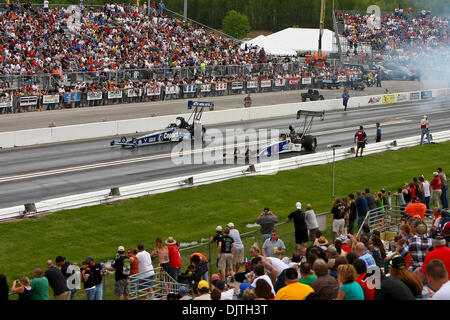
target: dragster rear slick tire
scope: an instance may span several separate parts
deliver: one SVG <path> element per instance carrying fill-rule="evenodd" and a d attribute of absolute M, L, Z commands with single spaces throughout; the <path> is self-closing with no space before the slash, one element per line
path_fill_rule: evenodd
<path fill-rule="evenodd" d="M 305 150 L 309 152 L 315 152 L 317 145 L 317 139 L 311 135 L 307 135 L 305 136 L 304 136 L 302 144 Z"/>

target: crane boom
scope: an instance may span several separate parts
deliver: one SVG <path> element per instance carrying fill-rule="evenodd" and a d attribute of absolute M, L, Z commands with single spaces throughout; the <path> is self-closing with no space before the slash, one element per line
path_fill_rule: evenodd
<path fill-rule="evenodd" d="M 325 0 L 321 0 L 320 22 L 319 44 L 318 49 L 318 58 L 320 62 L 322 59 L 322 36 L 324 27 L 325 11 Z"/>

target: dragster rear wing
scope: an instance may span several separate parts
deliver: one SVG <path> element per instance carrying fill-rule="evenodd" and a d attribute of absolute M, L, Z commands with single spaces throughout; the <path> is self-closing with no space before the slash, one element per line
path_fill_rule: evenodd
<path fill-rule="evenodd" d="M 297 115 L 297 119 L 300 119 L 301 116 L 309 117 L 307 116 L 316 117 L 320 117 L 323 119 L 325 114 L 325 110 L 321 111 L 314 111 L 302 110 L 298 110 Z"/>

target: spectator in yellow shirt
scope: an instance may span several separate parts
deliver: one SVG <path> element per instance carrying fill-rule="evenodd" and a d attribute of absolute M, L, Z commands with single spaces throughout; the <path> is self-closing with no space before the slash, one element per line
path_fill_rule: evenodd
<path fill-rule="evenodd" d="M 298 271 L 294 268 L 287 268 L 285 274 L 285 280 L 286 286 L 280 289 L 276 294 L 275 300 L 304 300 L 308 295 L 315 291 L 311 287 L 305 284 L 298 282 Z"/>

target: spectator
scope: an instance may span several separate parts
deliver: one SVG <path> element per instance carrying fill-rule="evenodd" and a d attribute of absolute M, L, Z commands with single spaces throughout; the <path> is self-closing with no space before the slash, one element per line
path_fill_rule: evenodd
<path fill-rule="evenodd" d="M 364 224 L 361 231 L 362 231 L 360 235 L 360 238 L 366 237 L 368 241 L 372 235 L 371 230 L 370 232 L 370 228 L 368 224 Z"/>
<path fill-rule="evenodd" d="M 424 203 L 428 211 L 429 209 L 430 211 L 430 200 L 431 198 L 430 185 L 429 181 L 425 179 L 425 178 L 422 173 L 418 178 L 421 183 L 422 183 L 422 187 L 424 195 L 423 203 Z"/>
<path fill-rule="evenodd" d="M 83 283 L 85 292 L 86 294 L 86 299 L 89 300 L 96 300 L 96 294 L 94 277 L 92 271 L 89 267 L 89 261 L 87 260 L 83 262 L 81 270 L 81 279 Z"/>
<path fill-rule="evenodd" d="M 425 259 L 422 265 L 421 269 L 416 272 L 417 277 L 423 282 L 425 279 L 427 264 L 432 260 L 437 259 L 443 262 L 445 267 L 448 272 L 448 278 L 450 281 L 450 248 L 446 246 L 446 240 L 442 236 L 438 236 L 434 239 L 432 239 L 433 250 L 428 252 L 425 257 Z"/>
<path fill-rule="evenodd" d="M 363 289 L 364 295 L 365 300 L 372 300 L 374 299 L 375 289 L 372 284 L 369 284 L 366 277 L 367 277 L 367 269 L 366 265 L 364 261 L 358 258 L 352 262 L 353 265 L 358 275 L 358 277 L 356 281 L 361 287 Z"/>
<path fill-rule="evenodd" d="M 43 273 L 42 269 L 38 268 L 37 267 L 34 271 L 34 278 L 31 282 L 30 285 L 32 289 L 32 300 L 49 300 L 49 282 L 47 278 L 43 275 Z"/>
<path fill-rule="evenodd" d="M 277 258 L 273 257 L 268 257 L 266 258 L 262 257 L 258 257 L 254 259 L 253 258 L 252 263 L 255 263 L 255 267 L 258 264 L 262 264 L 265 268 L 271 275 L 272 279 L 271 280 L 275 283 L 273 287 L 275 292 L 276 292 L 285 285 L 285 272 L 290 266 L 284 262 Z M 295 268 L 298 264 L 294 264 Z"/>
<path fill-rule="evenodd" d="M 334 234 L 335 238 L 337 238 L 342 234 L 345 232 L 345 219 L 344 221 L 345 216 L 346 208 L 342 203 L 341 199 L 337 198 L 334 203 L 332 207 L 331 212 L 333 216 L 332 230 Z"/>
<path fill-rule="evenodd" d="M 46 264 L 47 268 L 46 273 L 45 271 L 45 276 L 48 280 L 49 284 L 53 290 L 55 300 L 70 300 L 70 290 L 68 289 L 66 280 L 63 274 L 60 269 L 59 269 L 53 264 L 52 260 L 48 260 Z"/>
<path fill-rule="evenodd" d="M 391 261 L 390 276 L 398 279 L 407 285 L 411 291 L 412 295 L 418 298 L 422 298 L 422 293 L 423 285 L 415 275 L 415 274 L 408 270 L 406 266 L 405 259 L 400 256 L 395 256 Z"/>
<path fill-rule="evenodd" d="M 377 208 L 377 203 L 376 205 L 375 197 L 374 195 L 370 193 L 370 189 L 366 187 L 364 195 L 367 201 L 367 205 L 368 203 L 369 210 L 373 210 L 373 209 Z"/>
<path fill-rule="evenodd" d="M 275 295 L 272 293 L 272 289 L 270 285 L 266 282 L 268 281 L 256 281 L 256 285 L 254 290 L 255 294 L 257 297 L 257 299 L 264 300 L 273 300 L 275 299 Z"/>
<path fill-rule="evenodd" d="M 355 281 L 358 277 L 357 273 L 353 265 L 347 264 L 343 264 L 338 266 L 337 271 L 338 269 L 338 275 L 339 289 L 338 294 L 336 300 L 364 300 L 364 293 L 360 285 Z"/>
<path fill-rule="evenodd" d="M 327 239 L 326 239 L 323 235 L 318 238 L 317 239 L 317 247 L 318 245 L 321 249 L 326 251 L 328 248 L 329 243 Z"/>
<path fill-rule="evenodd" d="M 30 285 L 30 281 L 28 277 L 24 276 L 20 282 L 18 279 L 14 280 L 12 285 L 11 292 L 16 293 L 19 295 L 19 301 L 25 301 L 32 300 L 32 289 Z"/>
<path fill-rule="evenodd" d="M 69 277 L 75 273 L 78 268 L 70 267 L 73 264 L 69 261 L 66 261 L 66 258 L 62 256 L 57 256 L 55 260 L 56 265 L 59 266 L 64 277 L 66 279 L 67 285 L 71 292 L 70 299 L 70 300 L 74 300 L 77 289 L 75 284 L 75 280 L 73 280 L 69 284 Z"/>
<path fill-rule="evenodd" d="M 221 280 L 217 280 L 214 286 L 218 289 L 221 294 L 220 300 L 233 300 L 236 290 L 236 287 L 229 285 L 226 284 L 225 281 Z"/>
<path fill-rule="evenodd" d="M 251 272 L 248 279 L 251 284 L 252 288 L 256 288 L 256 281 L 266 281 L 271 288 L 273 295 L 276 295 L 276 292 L 274 288 L 273 283 L 275 283 L 277 275 L 277 271 L 269 264 L 265 262 L 260 257 L 252 259 L 252 263 L 254 266 L 254 271 Z M 259 258 L 262 263 L 257 262 Z"/>
<path fill-rule="evenodd" d="M 256 221 L 256 223 L 260 225 L 261 227 L 262 241 L 263 245 L 265 241 L 271 237 L 271 232 L 274 228 L 275 230 L 275 225 L 278 221 L 278 220 L 277 216 L 272 213 L 269 208 L 264 208 L 264 210 L 258 217 Z"/>
<path fill-rule="evenodd" d="M 227 225 L 230 230 L 229 235 L 233 239 L 235 246 L 235 252 L 233 255 L 232 261 L 233 269 L 233 273 L 238 273 L 240 269 L 241 263 L 244 262 L 244 246 L 241 239 L 239 231 L 237 230 L 232 222 L 231 222 Z"/>
<path fill-rule="evenodd" d="M 442 171 L 442 168 L 437 168 L 438 175 L 441 181 L 441 198 L 442 208 L 445 209 L 449 209 L 448 204 L 448 199 L 447 195 L 448 185 L 446 174 Z"/>
<path fill-rule="evenodd" d="M 369 241 L 369 250 L 371 253 L 374 259 L 377 266 L 382 270 L 384 267 L 384 263 L 386 256 L 386 254 L 384 246 L 382 240 L 377 235 L 373 234 Z"/>
<path fill-rule="evenodd" d="M 276 230 L 272 230 L 271 234 L 271 238 L 266 240 L 263 245 L 262 250 L 263 256 L 266 257 L 274 257 L 280 259 L 281 255 L 285 253 L 286 251 L 286 247 L 284 243 L 281 239 L 278 238 L 278 234 Z"/>
<path fill-rule="evenodd" d="M 86 259 L 88 261 L 90 270 L 91 270 L 93 276 L 95 288 L 95 300 L 102 300 L 103 298 L 103 282 L 104 266 L 103 264 L 95 263 L 95 259 L 91 256 Z"/>
<path fill-rule="evenodd" d="M 115 272 L 115 280 L 114 293 L 118 298 L 120 300 L 128 300 L 128 286 L 129 264 L 129 257 L 125 256 L 125 249 L 123 246 L 119 246 L 117 251 L 118 255 L 114 262 L 114 265 L 110 267 L 105 266 L 105 270 L 111 271 Z"/>
<path fill-rule="evenodd" d="M 311 286 L 312 284 L 317 278 L 316 274 L 312 271 L 311 266 L 308 262 L 301 264 L 299 269 L 301 277 L 300 277 L 298 281 L 301 283 Z"/>
<path fill-rule="evenodd" d="M 347 196 L 349 197 L 348 218 L 348 229 L 347 233 L 354 234 L 354 223 L 356 220 L 358 215 L 356 203 L 354 199 L 354 195 L 355 194 L 351 193 Z"/>
<path fill-rule="evenodd" d="M 333 300 L 337 297 L 339 288 L 337 280 L 333 277 L 329 275 L 328 271 L 328 267 L 325 261 L 321 259 L 318 259 L 314 262 L 313 267 L 314 272 L 318 278 L 312 282 L 311 287 L 313 288 L 314 292 L 318 294 L 322 299 L 327 300 Z"/>
<path fill-rule="evenodd" d="M 405 207 L 405 213 L 412 217 L 418 217 L 422 220 L 424 220 L 425 214 L 427 212 L 427 208 L 425 204 L 420 201 L 419 197 L 415 197 L 412 203 Z"/>
<path fill-rule="evenodd" d="M 415 298 L 406 284 L 401 281 L 395 277 L 387 277 L 382 280 L 380 285 L 380 289 L 376 289 L 375 292 L 374 300 L 382 300 L 386 301 L 397 300 L 415 300 Z"/>
<path fill-rule="evenodd" d="M 205 259 L 201 259 L 199 255 L 194 255 L 192 258 L 192 262 L 195 267 L 194 273 L 193 274 L 192 279 L 194 282 L 194 288 L 196 288 L 200 280 L 205 280 L 205 278 L 208 279 L 208 261 Z"/>
<path fill-rule="evenodd" d="M 9 287 L 7 283 L 7 279 L 5 275 L 4 274 L 0 274 L 0 301 L 5 301 L 9 300 Z"/>
<path fill-rule="evenodd" d="M 138 282 L 138 286 L 139 290 L 148 291 L 147 299 L 151 299 L 153 290 L 152 285 L 153 287 L 155 274 L 150 253 L 146 251 L 143 244 L 138 244 L 138 250 L 139 252 L 135 255 L 138 259 L 139 263 L 139 276 L 137 276 Z"/>
<path fill-rule="evenodd" d="M 376 263 L 373 257 L 367 251 L 367 250 L 366 246 L 361 242 L 356 243 L 355 252 L 359 257 L 362 260 L 366 263 L 366 268 L 368 269 L 371 267 L 376 266 Z"/>
<path fill-rule="evenodd" d="M 286 220 L 287 224 L 289 222 L 294 222 L 295 235 L 295 239 L 297 248 L 297 250 L 299 250 L 301 246 L 307 247 L 306 246 L 306 245 L 308 241 L 308 232 L 306 222 L 306 217 L 305 213 L 301 209 L 301 203 L 297 201 L 296 206 L 296 210 L 290 213 L 290 214 Z"/>
<path fill-rule="evenodd" d="M 127 252 L 130 262 L 130 275 L 135 275 L 139 273 L 139 262 L 137 257 L 136 256 L 137 252 L 138 253 L 137 249 L 133 248 L 131 248 L 127 250 Z"/>
<path fill-rule="evenodd" d="M 212 301 L 213 300 L 218 300 L 216 301 L 222 300 L 222 294 L 220 290 L 216 288 L 212 290 L 210 296 Z"/>
<path fill-rule="evenodd" d="M 179 289 L 179 293 L 181 297 L 180 298 L 179 300 L 192 300 L 193 298 L 188 294 L 188 290 L 186 286 L 181 286 Z"/>
<path fill-rule="evenodd" d="M 440 209 L 440 204 L 442 192 L 442 184 L 438 172 L 434 172 L 433 174 L 434 178 L 433 179 L 430 183 L 431 199 L 432 197 L 433 207 L 436 208 Z"/>
<path fill-rule="evenodd" d="M 420 124 L 421 133 L 421 137 L 420 144 L 421 146 L 423 143 L 423 139 L 426 134 L 428 143 L 429 144 L 431 143 L 430 139 L 429 126 L 429 121 L 426 115 L 425 115 Z"/>
<path fill-rule="evenodd" d="M 154 250 L 149 255 L 153 258 L 158 257 L 158 260 L 160 265 L 165 272 L 170 275 L 172 274 L 169 257 L 169 253 L 168 246 L 164 243 L 160 237 L 156 238 Z"/>
<path fill-rule="evenodd" d="M 198 295 L 192 300 L 211 300 L 210 291 L 210 287 L 208 282 L 204 280 L 201 280 L 198 284 L 197 288 L 198 290 Z"/>
<path fill-rule="evenodd" d="M 367 213 L 369 210 L 368 204 L 366 198 L 362 195 L 361 191 L 358 190 L 356 193 L 357 198 L 355 202 L 356 204 L 358 215 L 358 229 L 360 229 L 363 223 Z"/>
<path fill-rule="evenodd" d="M 398 252 L 404 259 L 410 252 L 412 261 L 412 269 L 415 270 L 418 268 L 421 268 L 427 254 L 427 252 L 432 246 L 431 238 L 430 240 L 426 235 L 427 231 L 426 225 L 422 222 L 417 224 L 416 229 L 417 234 L 412 237 Z"/>
<path fill-rule="evenodd" d="M 354 143 L 357 144 L 356 155 L 357 158 L 359 150 L 361 150 L 360 153 L 360 157 L 362 157 L 363 150 L 365 147 L 367 136 L 363 128 L 363 126 L 360 126 L 359 130 L 356 131 L 354 138 Z"/>
<path fill-rule="evenodd" d="M 280 289 L 275 296 L 275 300 L 304 300 L 306 296 L 315 291 L 309 286 L 298 282 L 298 274 L 296 268 L 288 268 L 285 274 L 286 280 L 286 286 Z"/>
<path fill-rule="evenodd" d="M 220 272 L 221 280 L 225 280 L 228 273 L 230 273 L 232 277 L 234 277 L 233 264 L 232 265 L 233 259 L 233 255 L 235 254 L 236 248 L 233 238 L 230 237 L 230 229 L 227 227 L 224 232 L 224 234 L 218 246 L 218 260 L 219 258 L 218 267 Z"/>
<path fill-rule="evenodd" d="M 345 257 L 346 258 L 348 263 L 351 264 L 353 264 L 354 261 L 359 258 L 357 254 L 353 251 L 349 252 Z"/>
<path fill-rule="evenodd" d="M 426 269 L 426 277 L 427 281 L 430 286 L 435 292 L 432 297 L 432 300 L 450 300 L 450 282 L 448 276 L 449 271 L 446 268 L 442 261 L 438 259 L 433 259 L 427 264 Z"/>
<path fill-rule="evenodd" d="M 169 259 L 170 265 L 170 276 L 177 282 L 178 278 L 179 271 L 181 267 L 181 256 L 180 256 L 178 243 L 175 241 L 173 237 L 168 237 L 165 242 L 168 248 Z"/>

